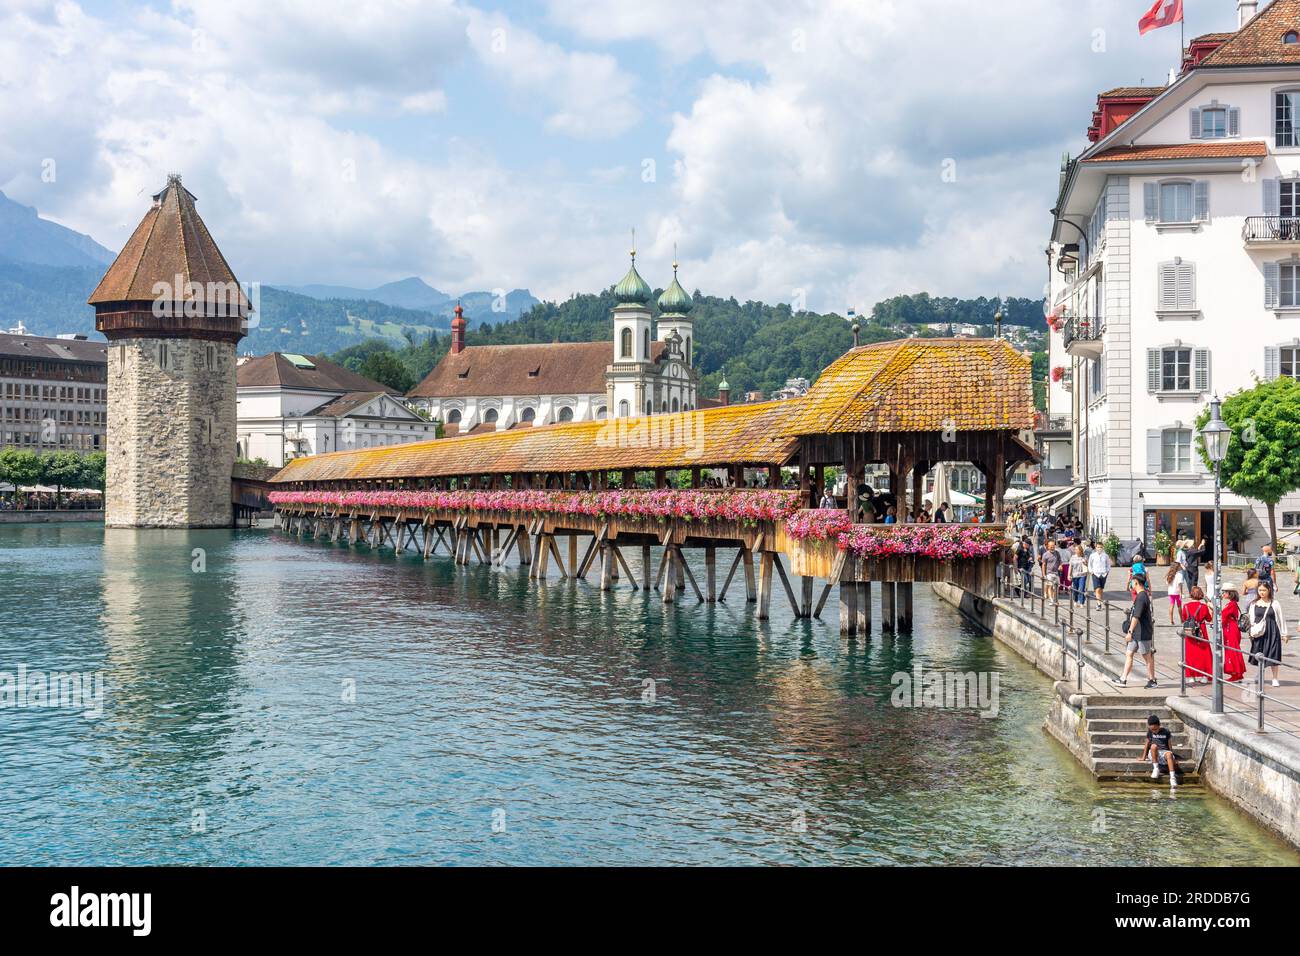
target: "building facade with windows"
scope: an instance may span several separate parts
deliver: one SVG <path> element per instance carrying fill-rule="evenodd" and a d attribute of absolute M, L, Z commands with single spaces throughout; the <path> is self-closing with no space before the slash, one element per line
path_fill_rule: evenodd
<path fill-rule="evenodd" d="M 107 342 L 89 342 L 85 336 L 48 337 L 0 332 L 0 447 L 16 447 L 38 452 L 69 451 L 84 453 L 104 451 L 107 426 Z"/>
<path fill-rule="evenodd" d="M 502 430 L 561 422 L 681 412 L 697 408 L 698 373 L 694 366 L 693 301 L 678 282 L 676 262 L 671 285 L 659 296 L 657 321 L 651 308 L 652 290 L 636 270 L 634 251 L 630 270 L 614 288 L 615 305 L 612 310 L 613 339 L 600 342 L 466 346 L 465 323 L 458 305 L 453 321 L 451 350 L 407 396 L 408 402 L 444 424 L 449 434 Z"/>
<path fill-rule="evenodd" d="M 437 426 L 408 408 L 399 392 L 318 356 L 272 353 L 239 358 L 237 368 L 237 458 L 265 460 L 269 465 L 280 467 L 293 458 L 336 451 L 380 447 L 435 439 Z"/>
<path fill-rule="evenodd" d="M 1196 451 L 1195 420 L 1214 394 L 1224 397 L 1261 379 L 1300 372 L 1300 0 L 1278 0 L 1260 12 L 1243 0 L 1238 31 L 1195 38 L 1185 52 L 1181 72 L 1168 87 L 1112 90 L 1099 96 L 1088 149 L 1064 163 L 1049 249 L 1051 310 L 1049 414 L 1070 422 L 1072 473 L 1085 486 L 1092 530 L 1150 541 L 1162 529 L 1177 537 L 1213 539 L 1213 480 Z M 1225 525 L 1217 534 L 1228 547 L 1248 548 L 1267 539 L 1264 506 L 1224 493 Z M 1300 510 L 1298 499 L 1283 503 L 1278 514 Z"/>

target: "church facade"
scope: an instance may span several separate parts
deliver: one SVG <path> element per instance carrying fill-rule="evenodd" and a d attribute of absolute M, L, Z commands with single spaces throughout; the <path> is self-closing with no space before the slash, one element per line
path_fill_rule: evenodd
<path fill-rule="evenodd" d="M 651 307 L 652 290 L 636 271 L 634 251 L 630 269 L 614 289 L 616 302 L 612 310 L 613 340 L 604 342 L 465 346 L 465 321 L 458 305 L 452 325 L 452 347 L 431 373 L 407 395 L 407 402 L 445 424 L 446 434 L 465 434 L 563 422 L 678 412 L 696 408 L 699 375 L 694 366 L 693 302 L 677 280 L 675 262 L 673 282 L 657 300 L 660 314 L 656 324 Z"/>

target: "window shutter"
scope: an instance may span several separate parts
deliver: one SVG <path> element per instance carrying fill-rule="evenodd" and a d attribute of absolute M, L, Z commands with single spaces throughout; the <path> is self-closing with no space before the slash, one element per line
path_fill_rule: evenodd
<path fill-rule="evenodd" d="M 1277 308 L 1279 299 L 1279 268 L 1277 262 L 1265 262 L 1264 266 L 1265 292 L 1265 308 L 1273 309 Z"/>
<path fill-rule="evenodd" d="M 1158 429 L 1149 429 L 1147 433 L 1147 474 L 1156 474 L 1161 471 L 1162 463 L 1162 432 Z"/>
<path fill-rule="evenodd" d="M 1202 126 L 1201 111 L 1198 107 L 1190 110 L 1190 137 L 1193 139 L 1199 139 L 1202 135 Z"/>
<path fill-rule="evenodd" d="M 1161 379 L 1161 355 L 1159 349 L 1147 349 L 1147 356 L 1148 382 L 1148 391 L 1153 393 L 1160 391 Z"/>
<path fill-rule="evenodd" d="M 1158 270 L 1158 309 L 1162 311 L 1172 309 L 1176 300 L 1176 266 L 1173 262 L 1159 263 Z"/>
<path fill-rule="evenodd" d="M 1144 183 L 1143 189 L 1144 201 L 1144 217 L 1147 222 L 1154 222 L 1158 217 L 1158 188 L 1156 183 Z"/>
<path fill-rule="evenodd" d="M 1194 187 L 1195 197 L 1195 221 L 1207 221 L 1209 218 L 1209 182 L 1205 180 L 1195 181 Z"/>
<path fill-rule="evenodd" d="M 1240 109 L 1235 107 L 1228 109 L 1227 114 L 1228 135 L 1234 137 L 1239 135 L 1240 131 Z"/>
<path fill-rule="evenodd" d="M 1265 372 L 1264 376 L 1266 380 L 1272 380 L 1277 379 L 1280 375 L 1280 352 L 1278 347 L 1266 347 L 1265 352 Z"/>
<path fill-rule="evenodd" d="M 1176 289 L 1175 308 L 1183 310 L 1191 310 L 1195 308 L 1195 267 L 1193 263 L 1183 262 L 1176 267 Z"/>
<path fill-rule="evenodd" d="M 1194 390 L 1201 393 L 1208 392 L 1210 387 L 1210 354 L 1208 349 L 1195 349 L 1193 354 L 1194 362 Z"/>
<path fill-rule="evenodd" d="M 1280 216 L 1280 180 L 1276 178 L 1267 178 L 1263 180 L 1264 196 L 1264 216 L 1275 217 Z"/>

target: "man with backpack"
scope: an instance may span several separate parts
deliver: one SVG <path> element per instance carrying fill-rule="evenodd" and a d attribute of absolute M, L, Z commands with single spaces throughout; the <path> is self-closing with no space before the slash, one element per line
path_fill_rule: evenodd
<path fill-rule="evenodd" d="M 1144 688 L 1149 689 L 1157 686 L 1155 670 L 1154 626 L 1153 611 L 1145 574 L 1134 575 L 1132 582 L 1133 598 L 1125 630 L 1128 638 L 1126 646 L 1124 671 L 1120 679 L 1111 681 L 1115 686 L 1124 687 L 1133 668 L 1134 656 L 1140 653 L 1146 664 L 1148 680 Z"/>
<path fill-rule="evenodd" d="M 1270 589 L 1274 589 L 1274 573 L 1276 561 L 1271 543 L 1263 546 L 1261 556 L 1254 562 L 1254 569 L 1260 582 L 1268 585 Z"/>

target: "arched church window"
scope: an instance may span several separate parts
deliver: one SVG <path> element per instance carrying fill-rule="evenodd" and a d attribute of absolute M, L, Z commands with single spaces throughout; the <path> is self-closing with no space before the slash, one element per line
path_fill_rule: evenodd
<path fill-rule="evenodd" d="M 647 400 L 645 406 L 645 414 L 648 416 L 653 414 L 653 406 L 651 400 Z"/>
<path fill-rule="evenodd" d="M 692 365 L 692 337 L 688 335 L 685 340 L 685 358 L 688 365 Z"/>
<path fill-rule="evenodd" d="M 651 354 L 650 343 L 650 330 L 647 328 L 644 332 L 643 357 L 647 360 L 649 359 Z"/>
<path fill-rule="evenodd" d="M 488 409 L 485 413 L 483 419 L 484 423 L 494 423 L 498 420 L 499 414 L 497 409 Z"/>
<path fill-rule="evenodd" d="M 674 397 L 671 404 L 672 412 L 676 414 L 679 410 L 679 400 L 675 397 Z"/>
<path fill-rule="evenodd" d="M 566 406 L 561 408 L 558 417 L 558 422 L 569 422 L 573 421 L 574 415 L 574 410 L 570 407 Z"/>
<path fill-rule="evenodd" d="M 460 422 L 462 417 L 461 411 L 457 409 L 453 409 L 448 412 L 446 420 L 448 424 L 456 424 Z"/>
<path fill-rule="evenodd" d="M 600 406 L 596 408 L 594 417 L 598 420 L 605 419 L 607 416 L 607 410 L 605 406 Z"/>
<path fill-rule="evenodd" d="M 624 328 L 621 333 L 621 340 L 620 357 L 629 359 L 632 358 L 633 340 L 633 334 L 631 328 Z"/>
<path fill-rule="evenodd" d="M 535 420 L 536 410 L 531 407 L 525 407 L 521 414 L 521 421 L 530 422 Z"/>
<path fill-rule="evenodd" d="M 619 417 L 625 418 L 630 416 L 630 406 L 627 400 L 622 400 L 619 404 Z"/>

